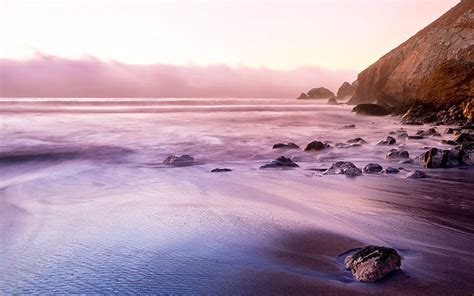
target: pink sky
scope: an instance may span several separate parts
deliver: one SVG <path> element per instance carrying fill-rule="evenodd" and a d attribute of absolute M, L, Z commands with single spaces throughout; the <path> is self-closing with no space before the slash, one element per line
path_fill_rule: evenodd
<path fill-rule="evenodd" d="M 70 0 L 29 1 L 23 0 L 0 0 L 0 35 L 2 39 L 0 59 L 17 60 L 36 59 L 38 53 L 69 59 L 81 59 L 92 56 L 105 62 L 114 61 L 130 64 L 152 64 L 171 65 L 212 69 L 212 65 L 224 65 L 236 68 L 263 68 L 277 70 L 292 70 L 300 68 L 316 67 L 332 71 L 345 70 L 336 82 L 326 82 L 331 84 L 356 79 L 355 74 L 375 61 L 382 55 L 405 40 L 459 2 L 458 0 L 352 0 L 274 1 L 267 0 L 177 1 L 160 0 L 154 1 Z M 325 82 L 314 77 L 313 83 Z M 355 75 L 347 79 L 348 70 Z"/>

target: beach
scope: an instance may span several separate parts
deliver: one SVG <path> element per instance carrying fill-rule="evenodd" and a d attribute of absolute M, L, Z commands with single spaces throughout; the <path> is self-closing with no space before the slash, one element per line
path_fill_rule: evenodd
<path fill-rule="evenodd" d="M 0 153 L 0 259 L 0 290 L 1 294 L 87 293 L 240 294 L 315 294 L 466 295 L 474 292 L 474 199 L 474 168 L 423 169 L 419 163 L 403 164 L 384 158 L 389 149 L 403 147 L 414 158 L 433 147 L 450 148 L 440 140 L 450 140 L 453 136 L 444 133 L 444 126 L 436 127 L 442 137 L 426 137 L 422 139 L 398 139 L 394 146 L 379 146 L 378 142 L 402 127 L 410 135 L 432 126 L 402 126 L 398 116 L 373 117 L 356 115 L 347 105 L 328 105 L 319 100 L 261 99 L 2 99 L 0 103 L 1 136 Z M 403 259 L 401 269 L 373 284 L 357 282 L 344 265 L 345 256 L 355 249 L 369 244 L 388 246 L 397 249 Z M 338 161 L 350 161 L 360 168 L 369 163 L 405 168 L 398 174 L 365 174 L 353 178 L 342 175 L 323 175 L 322 171 Z M 189 154 L 197 161 L 191 167 L 168 167 L 162 161 L 171 154 Z M 289 170 L 259 168 L 280 156 L 290 157 L 300 167 Z M 333 147 L 313 152 L 302 151 L 306 144 L 316 140 L 327 142 Z M 358 147 L 336 148 L 334 144 L 343 142 L 361 136 L 367 143 Z M 407 171 L 422 169 L 429 177 L 421 179 L 406 178 Z M 273 144 L 295 142 L 301 149 L 272 149 Z M 211 173 L 213 168 L 231 168 L 231 172 Z"/>

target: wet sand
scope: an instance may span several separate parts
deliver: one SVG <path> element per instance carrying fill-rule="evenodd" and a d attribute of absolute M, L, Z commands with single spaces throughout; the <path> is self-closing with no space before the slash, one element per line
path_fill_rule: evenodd
<path fill-rule="evenodd" d="M 264 112 L 257 110 L 185 113 L 134 114 L 2 113 L 2 138 L 7 140 L 1 146 L 0 248 L 0 292 L 5 293 L 155 293 L 194 294 L 304 294 L 465 295 L 473 292 L 474 202 L 472 198 L 474 172 L 472 168 L 425 170 L 431 178 L 414 180 L 398 175 L 365 175 L 355 178 L 340 176 L 323 176 L 313 168 L 326 168 L 337 160 L 352 161 L 361 168 L 369 162 L 377 162 L 384 166 L 400 166 L 397 162 L 382 160 L 386 151 L 393 148 L 374 145 L 392 130 L 398 129 L 397 118 L 359 117 L 342 107 L 303 102 L 296 110 Z M 356 282 L 342 264 L 348 252 L 367 244 L 387 245 L 396 248 L 403 257 L 401 270 L 374 284 Z M 292 141 L 302 146 L 314 139 L 341 142 L 360 135 L 370 143 L 360 148 L 333 149 L 312 153 L 294 150 L 277 151 L 270 149 L 274 143 Z M 170 153 L 191 153 L 199 163 L 191 167 L 167 168 L 160 163 Z M 301 167 L 293 170 L 258 170 L 259 166 L 280 155 L 292 156 Z M 428 138 L 421 140 L 400 140 L 398 144 L 402 145 L 414 156 L 424 151 L 426 146 L 441 146 L 440 139 Z M 209 173 L 215 167 L 230 167 L 233 172 Z M 340 129 L 346 124 L 357 124 L 354 130 Z M 420 167 L 416 164 L 402 165 L 409 170 Z M 406 127 L 412 135 L 419 127 Z M 301 111 L 306 104 L 312 104 L 308 111 Z"/>

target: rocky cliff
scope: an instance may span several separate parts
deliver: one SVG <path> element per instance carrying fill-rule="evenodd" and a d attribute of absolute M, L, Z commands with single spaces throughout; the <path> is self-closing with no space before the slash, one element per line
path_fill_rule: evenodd
<path fill-rule="evenodd" d="M 385 55 L 358 75 L 358 87 L 350 103 L 356 104 L 373 102 L 392 107 L 399 112 L 404 112 L 410 107 L 416 105 L 429 105 L 433 111 L 459 104 L 474 104 L 474 0 L 463 0 L 438 19 L 402 44 Z"/>

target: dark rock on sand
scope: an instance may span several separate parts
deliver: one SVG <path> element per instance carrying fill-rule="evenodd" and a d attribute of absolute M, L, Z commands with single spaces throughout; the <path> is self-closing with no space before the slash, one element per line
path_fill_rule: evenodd
<path fill-rule="evenodd" d="M 368 173 L 370 174 L 375 173 L 379 173 L 383 170 L 382 166 L 376 163 L 370 163 L 366 165 L 363 170 L 365 172 L 363 173 Z"/>
<path fill-rule="evenodd" d="M 326 143 L 324 143 L 320 141 L 314 141 L 310 143 L 309 143 L 304 150 L 305 151 L 318 151 L 323 149 L 326 148 L 330 147 L 330 145 Z"/>
<path fill-rule="evenodd" d="M 273 149 L 299 149 L 300 147 L 294 143 L 290 142 L 288 143 L 278 143 L 274 145 L 273 144 Z"/>
<path fill-rule="evenodd" d="M 391 167 L 387 167 L 389 168 L 386 168 L 383 172 L 387 174 L 397 174 L 401 171 L 399 169 Z"/>
<path fill-rule="evenodd" d="M 210 172 L 214 173 L 221 172 L 228 172 L 232 171 L 232 169 L 226 168 L 214 168 L 216 169 L 212 169 Z"/>
<path fill-rule="evenodd" d="M 409 158 L 409 152 L 403 149 L 392 149 L 386 154 L 385 159 L 391 160 L 396 159 L 404 159 Z"/>
<path fill-rule="evenodd" d="M 329 97 L 327 104 L 333 105 L 337 105 L 338 103 L 336 97 L 331 97 L 330 99 Z"/>
<path fill-rule="evenodd" d="M 427 178 L 427 174 L 422 171 L 418 170 L 412 170 L 414 171 L 410 171 L 406 176 L 406 178 L 416 179 L 419 178 Z"/>
<path fill-rule="evenodd" d="M 260 167 L 261 169 L 274 168 L 294 168 L 299 167 L 299 165 L 295 163 L 289 158 L 282 156 L 280 156 L 275 160 Z"/>
<path fill-rule="evenodd" d="M 356 112 L 357 114 L 375 116 L 384 116 L 390 114 L 390 112 L 388 111 L 383 107 L 379 105 L 375 104 L 359 104 L 352 109 L 352 112 Z"/>
<path fill-rule="evenodd" d="M 349 162 L 344 162 L 343 161 L 339 162 L 333 163 L 331 167 L 324 172 L 324 175 L 345 174 L 343 175 L 352 176 L 357 176 L 362 175 L 362 170 L 356 167 L 353 163 Z"/>
<path fill-rule="evenodd" d="M 353 143 L 364 144 L 368 143 L 362 138 L 358 137 L 353 139 L 347 140 L 347 143 Z"/>
<path fill-rule="evenodd" d="M 345 264 L 347 269 L 351 270 L 354 278 L 362 282 L 373 282 L 379 280 L 389 273 L 401 267 L 401 258 L 397 251 L 392 248 L 375 246 L 371 245 L 363 248 L 351 256 L 346 257 Z"/>
<path fill-rule="evenodd" d="M 194 158 L 188 155 L 183 155 L 179 156 L 173 155 L 169 155 L 163 162 L 164 164 L 172 166 L 189 166 L 194 164 Z"/>
<path fill-rule="evenodd" d="M 388 137 L 384 140 L 379 141 L 377 144 L 378 145 L 392 145 L 396 144 L 396 142 L 395 138 L 394 138 L 390 136 L 386 136 Z"/>

